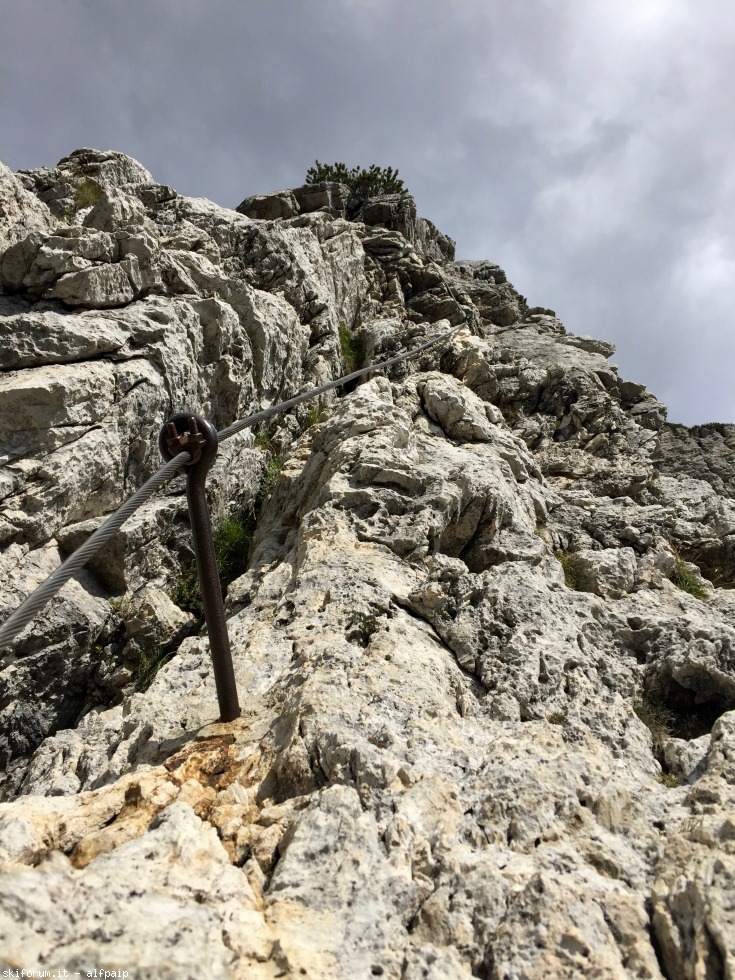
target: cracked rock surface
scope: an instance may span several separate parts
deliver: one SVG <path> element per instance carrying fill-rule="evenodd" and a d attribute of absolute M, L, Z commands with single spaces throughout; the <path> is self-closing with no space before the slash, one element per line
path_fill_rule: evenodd
<path fill-rule="evenodd" d="M 735 426 L 674 427 L 645 386 L 619 378 L 606 342 L 569 335 L 552 311 L 528 305 L 493 263 L 454 261 L 453 245 L 403 197 L 356 201 L 342 185 L 318 185 L 247 198 L 237 212 L 177 195 L 124 155 L 80 149 L 52 168 L 15 174 L 0 169 L 0 613 L 4 617 L 158 467 L 159 426 L 177 410 L 198 410 L 219 427 L 349 371 L 345 334 L 359 340 L 368 364 L 459 325 L 450 341 L 277 422 L 256 437 L 247 430 L 224 444 L 208 483 L 215 522 L 248 514 L 251 542 L 227 581 L 226 612 L 243 715 L 219 724 L 208 640 L 179 587 L 192 553 L 181 478 L 156 495 L 1 655 L 0 746 L 5 761 L 0 808 L 0 963 L 7 968 L 128 970 L 131 977 L 498 978 L 716 978 L 735 974 Z"/>

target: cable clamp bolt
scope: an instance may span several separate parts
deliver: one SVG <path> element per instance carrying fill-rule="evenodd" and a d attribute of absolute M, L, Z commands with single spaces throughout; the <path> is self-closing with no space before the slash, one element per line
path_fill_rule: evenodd
<path fill-rule="evenodd" d="M 188 451 L 192 457 L 191 461 L 186 465 L 191 466 L 199 462 L 206 443 L 206 439 L 199 430 L 197 420 L 194 416 L 178 415 L 175 419 L 166 423 L 161 443 L 164 444 L 169 453 L 171 459 L 183 450 Z M 184 425 L 188 427 L 182 431 L 178 428 Z"/>

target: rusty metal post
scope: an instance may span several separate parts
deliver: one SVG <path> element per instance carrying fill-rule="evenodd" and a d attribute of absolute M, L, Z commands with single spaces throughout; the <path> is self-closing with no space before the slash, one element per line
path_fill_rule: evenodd
<path fill-rule="evenodd" d="M 187 495 L 199 581 L 208 633 L 221 721 L 228 722 L 240 717 L 240 709 L 225 616 L 205 487 L 206 476 L 217 455 L 218 435 L 214 426 L 203 417 L 189 413 L 182 413 L 172 417 L 162 428 L 159 437 L 159 447 L 165 459 L 171 459 L 184 448 L 194 457 L 187 470 Z"/>

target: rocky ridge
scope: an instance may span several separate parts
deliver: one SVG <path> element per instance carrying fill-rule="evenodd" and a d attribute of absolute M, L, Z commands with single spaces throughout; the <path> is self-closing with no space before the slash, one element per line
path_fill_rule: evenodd
<path fill-rule="evenodd" d="M 159 466 L 157 431 L 171 413 L 192 407 L 219 427 L 343 373 L 351 337 L 370 363 L 460 324 L 453 340 L 348 391 L 225 442 L 208 484 L 216 519 L 248 517 L 253 539 L 227 590 L 228 620 L 243 713 L 236 723 L 218 724 L 207 640 L 180 593 L 191 554 L 181 478 L 155 497 L 2 654 L 0 750 L 6 763 L 0 817 L 0 963 L 12 968 L 127 969 L 132 977 L 492 977 L 720 977 L 735 973 L 735 491 L 733 426 L 674 427 L 645 386 L 619 378 L 606 342 L 568 334 L 552 310 L 530 307 L 493 263 L 454 261 L 454 246 L 402 196 L 355 201 L 341 184 L 313 185 L 247 199 L 234 211 L 180 196 L 123 154 L 80 149 L 49 169 L 0 175 L 0 614 L 3 618 Z M 148 687 L 141 679 L 155 651 L 165 660 Z"/>

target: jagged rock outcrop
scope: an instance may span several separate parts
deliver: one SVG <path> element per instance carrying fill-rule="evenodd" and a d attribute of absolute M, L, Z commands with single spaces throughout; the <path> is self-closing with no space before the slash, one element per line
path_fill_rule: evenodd
<path fill-rule="evenodd" d="M 378 226 L 386 230 L 399 232 L 402 237 L 428 258 L 441 262 L 455 260 L 455 241 L 440 232 L 429 220 L 418 215 L 413 197 L 407 193 L 378 195 L 366 198 L 341 183 L 325 181 L 288 190 L 247 197 L 237 208 L 238 212 L 255 219 L 270 220 L 295 217 L 295 215 L 322 212 L 334 218 L 347 218 L 370 227 Z"/>
<path fill-rule="evenodd" d="M 127 969 L 130 976 L 367 977 L 720 977 L 735 971 L 735 512 L 731 426 L 671 427 L 662 405 L 641 385 L 620 379 L 606 342 L 569 335 L 552 311 L 530 306 L 491 262 L 459 262 L 406 198 L 371 199 L 353 210 L 343 185 L 316 185 L 246 200 L 235 213 L 158 185 L 139 164 L 119 154 L 82 150 L 48 170 L 0 175 L 0 201 L 33 202 L 9 213 L 0 265 L 1 614 L 5 615 L 158 466 L 157 431 L 168 416 L 186 407 L 207 414 L 218 427 L 344 372 L 339 334 L 360 338 L 368 364 L 456 324 L 453 339 L 308 411 L 305 405 L 255 440 L 247 431 L 225 443 L 209 484 L 215 515 L 258 510 L 250 551 L 227 588 L 227 613 L 243 716 L 219 725 L 207 638 L 177 600 L 190 551 L 181 479 L 153 499 L 3 654 L 0 708 L 6 775 L 0 813 L 0 963 L 16 968 Z M 139 668 L 155 648 L 165 661 L 145 691 Z"/>
<path fill-rule="evenodd" d="M 28 192 L 5 165 L 0 162 L 0 237 L 0 253 L 6 253 L 7 249 L 28 237 L 32 232 L 47 233 L 52 229 L 54 222 L 49 211 L 33 194 Z"/>

